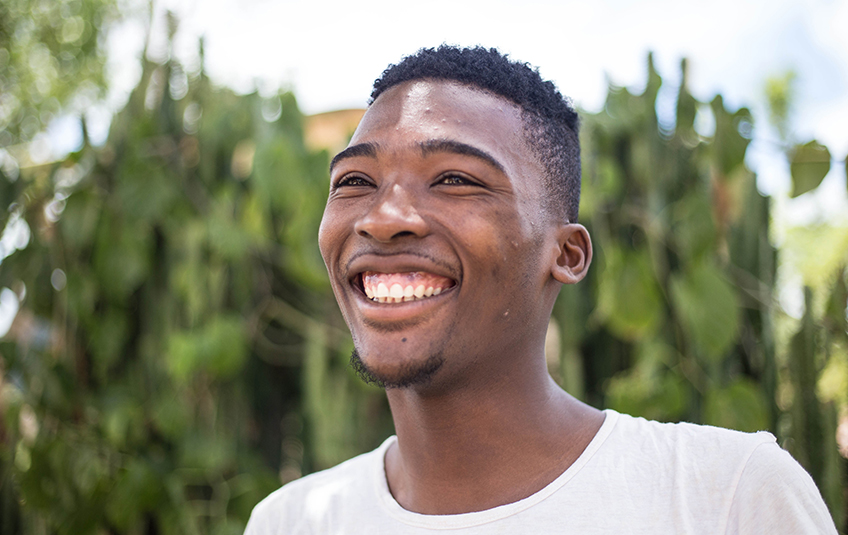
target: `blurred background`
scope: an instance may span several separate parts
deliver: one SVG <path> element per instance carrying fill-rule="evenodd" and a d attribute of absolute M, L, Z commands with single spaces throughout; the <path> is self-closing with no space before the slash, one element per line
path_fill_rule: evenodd
<path fill-rule="evenodd" d="M 581 219 L 593 236 L 597 256 L 587 281 L 562 289 L 545 346 L 551 373 L 569 392 L 593 405 L 665 421 L 685 420 L 745 430 L 770 430 L 814 477 L 841 531 L 845 533 L 848 447 L 848 229 L 848 1 L 718 1 L 700 5 L 667 1 L 525 2 L 521 8 L 503 1 L 412 4 L 282 1 L 0 0 L 0 534 L 241 534 L 253 505 L 281 484 L 373 448 L 394 430 L 382 391 L 362 384 L 346 365 L 352 345 L 329 288 L 315 239 L 328 187 L 328 158 L 345 145 L 363 112 L 372 82 L 387 65 L 425 45 L 491 45 L 540 67 L 581 108 L 584 173 Z"/>

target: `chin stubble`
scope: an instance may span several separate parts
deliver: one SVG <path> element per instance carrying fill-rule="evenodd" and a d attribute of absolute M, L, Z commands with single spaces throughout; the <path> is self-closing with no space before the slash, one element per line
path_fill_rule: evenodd
<path fill-rule="evenodd" d="M 430 355 L 426 361 L 416 364 L 406 363 L 397 375 L 393 377 L 380 374 L 369 368 L 362 360 L 357 350 L 353 348 L 350 359 L 350 364 L 353 369 L 365 383 L 375 385 L 385 389 L 398 388 L 405 388 L 424 385 L 430 382 L 444 362 L 443 356 L 439 353 Z"/>

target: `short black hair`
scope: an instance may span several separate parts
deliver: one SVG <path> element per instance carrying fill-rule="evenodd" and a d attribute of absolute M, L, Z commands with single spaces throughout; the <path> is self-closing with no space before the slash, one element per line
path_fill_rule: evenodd
<path fill-rule="evenodd" d="M 552 82 L 543 80 L 538 70 L 524 63 L 514 61 L 494 48 L 488 49 L 482 47 L 464 48 L 442 45 L 437 48 L 422 48 L 416 54 L 404 57 L 398 64 L 390 65 L 374 83 L 369 105 L 390 87 L 412 80 L 429 79 L 452 81 L 473 86 L 517 104 L 522 111 L 525 137 L 546 171 L 545 184 L 552 194 L 547 197 L 548 208 L 558 208 L 557 213 L 564 214 L 568 222 L 577 222 L 580 194 L 581 172 L 579 138 L 579 118 L 570 101 L 562 95 Z"/>

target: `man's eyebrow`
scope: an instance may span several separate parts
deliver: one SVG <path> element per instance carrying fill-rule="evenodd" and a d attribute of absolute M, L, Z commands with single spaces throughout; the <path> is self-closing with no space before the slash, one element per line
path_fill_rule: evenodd
<path fill-rule="evenodd" d="M 505 170 L 500 162 L 487 152 L 483 150 L 468 144 L 453 140 L 445 139 L 435 139 L 426 141 L 419 143 L 423 156 L 427 156 L 434 153 L 440 152 L 444 152 L 474 157 L 484 161 L 504 174 Z"/>
<path fill-rule="evenodd" d="M 333 168 L 341 161 L 348 158 L 359 157 L 365 156 L 366 157 L 376 158 L 379 145 L 371 142 L 367 142 L 348 147 L 335 155 L 330 164 L 329 171 L 332 172 Z"/>

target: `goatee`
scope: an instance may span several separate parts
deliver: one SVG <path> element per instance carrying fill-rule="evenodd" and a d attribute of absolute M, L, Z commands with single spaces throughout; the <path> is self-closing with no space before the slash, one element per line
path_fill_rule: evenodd
<path fill-rule="evenodd" d="M 385 389 L 396 388 L 404 388 L 424 385 L 430 382 L 444 362 L 441 353 L 432 355 L 425 361 L 418 365 L 406 364 L 397 375 L 391 377 L 381 374 L 370 368 L 364 363 L 355 347 L 350 356 L 350 364 L 353 369 L 365 383 L 375 385 Z"/>

